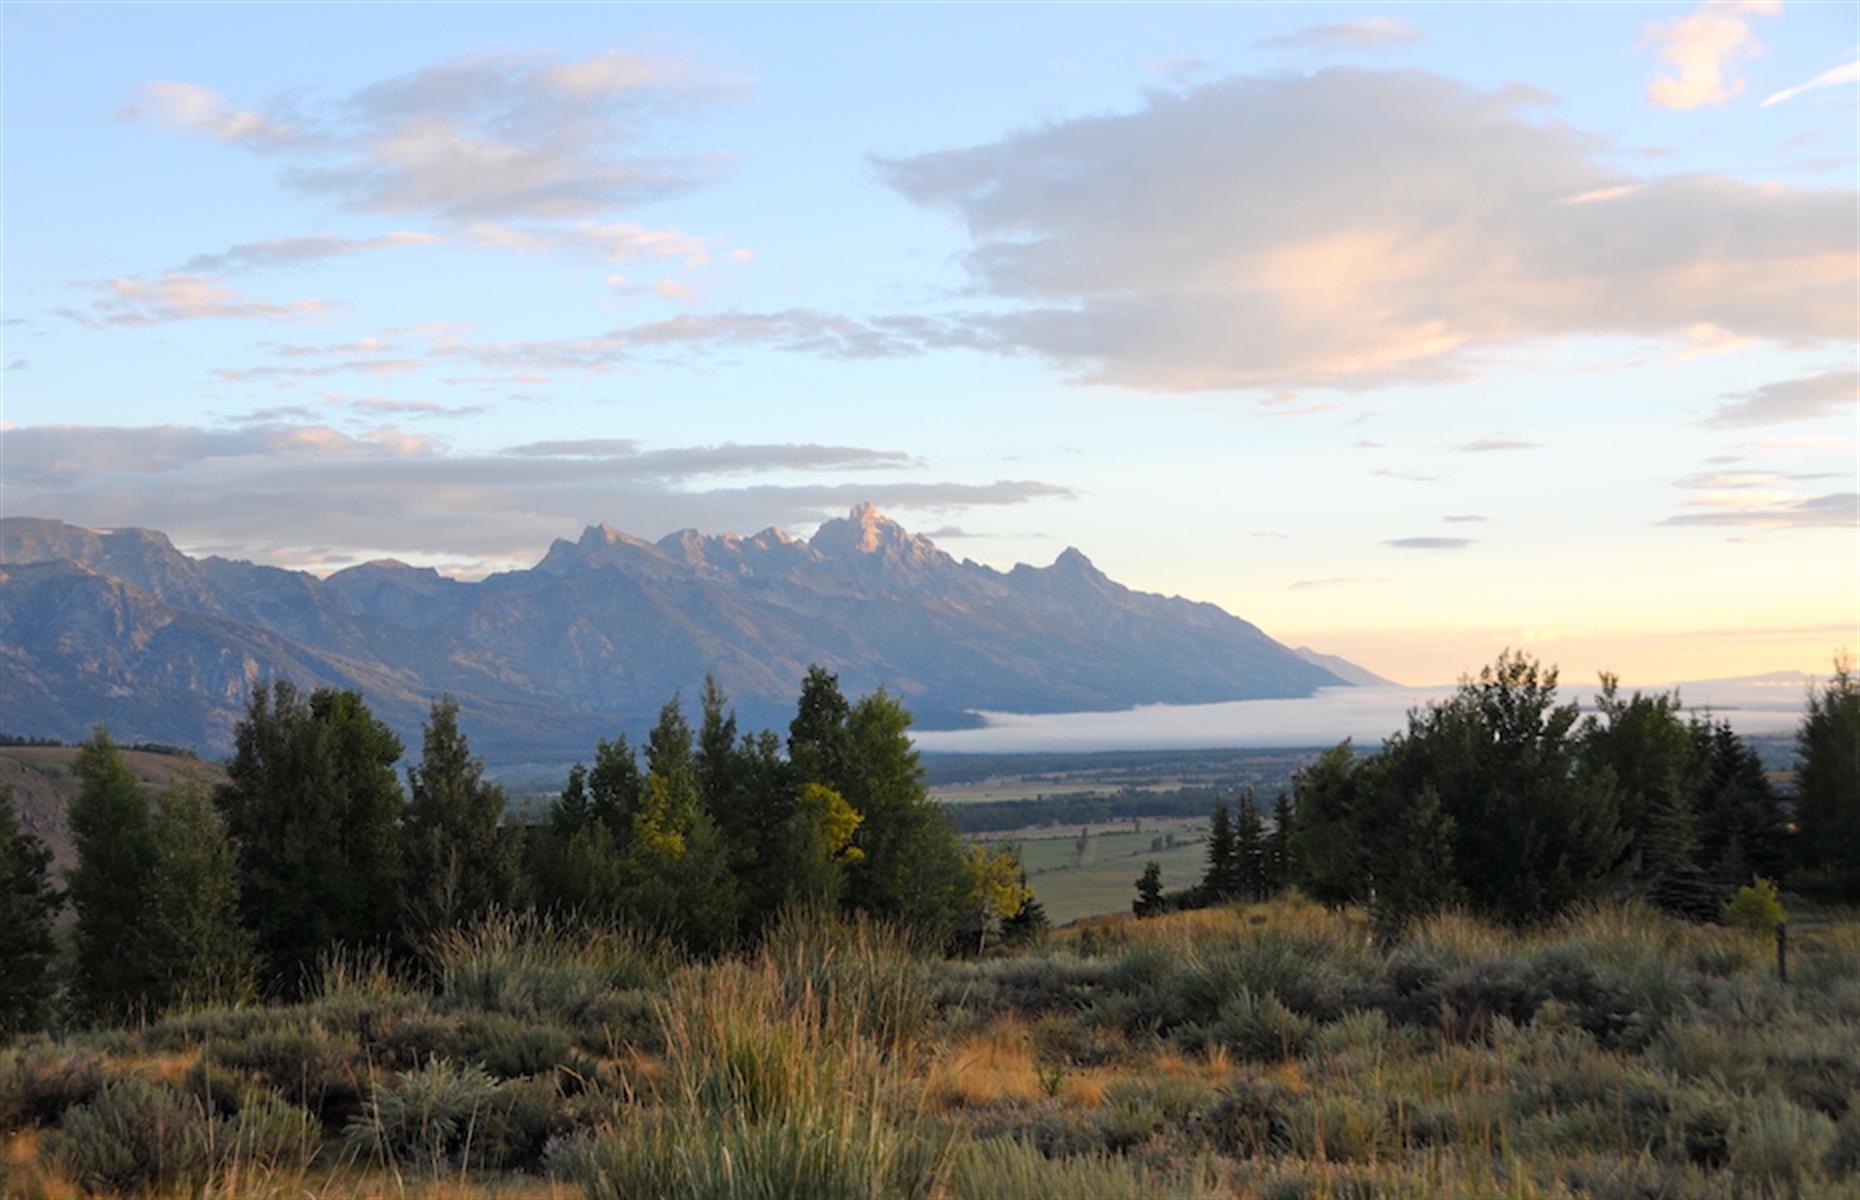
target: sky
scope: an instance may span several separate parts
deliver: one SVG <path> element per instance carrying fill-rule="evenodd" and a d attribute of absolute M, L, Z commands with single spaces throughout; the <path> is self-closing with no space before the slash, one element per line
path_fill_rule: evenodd
<path fill-rule="evenodd" d="M 1684 5 L 5 5 L 3 61 L 0 512 L 163 529 L 183 548 L 322 572 L 390 555 L 466 577 L 532 564 L 553 540 L 602 521 L 652 539 L 674 530 L 799 533 L 865 499 L 961 558 L 1044 564 L 1070 544 L 1128 586 L 1216 602 L 1286 642 L 1341 654 L 1405 685 L 1446 682 L 1515 646 L 1560 664 L 1571 681 L 1608 668 L 1630 683 L 1825 669 L 1839 648 L 1860 649 L 1856 425 L 1858 9 L 1851 3 Z"/>

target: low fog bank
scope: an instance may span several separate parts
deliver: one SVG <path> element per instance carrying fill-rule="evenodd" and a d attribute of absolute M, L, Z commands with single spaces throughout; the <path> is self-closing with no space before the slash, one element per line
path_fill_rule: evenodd
<path fill-rule="evenodd" d="M 917 732 L 915 739 L 919 750 L 951 753 L 1005 753 L 1133 749 L 1262 748 L 1331 745 L 1349 736 L 1370 747 L 1403 728 L 1410 709 L 1450 696 L 1454 687 L 1329 687 L 1308 698 L 1240 701 L 1197 705 L 1149 705 L 1121 711 L 1034 715 L 981 711 L 985 724 L 975 729 Z M 1622 689 L 1626 692 L 1678 689 L 1688 710 L 1726 718 L 1741 735 L 1769 735 L 1793 733 L 1802 716 L 1812 678 L 1798 671 L 1776 674 Z M 1562 687 L 1561 694 L 1590 710 L 1597 684 Z"/>

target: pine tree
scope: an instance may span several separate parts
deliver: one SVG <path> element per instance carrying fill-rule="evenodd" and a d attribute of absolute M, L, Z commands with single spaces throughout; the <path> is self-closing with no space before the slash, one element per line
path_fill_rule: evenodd
<path fill-rule="evenodd" d="M 513 828 L 503 822 L 506 800 L 502 789 L 484 779 L 482 761 L 473 755 L 457 721 L 458 705 L 447 698 L 433 703 L 424 731 L 422 760 L 408 769 L 410 797 L 402 826 L 404 875 L 403 904 L 412 932 L 421 933 L 451 927 L 510 904 L 517 889 L 517 845 Z"/>
<path fill-rule="evenodd" d="M 839 690 L 837 676 L 816 665 L 807 670 L 797 703 L 797 712 L 789 726 L 788 756 L 801 780 L 824 783 L 844 793 L 848 775 L 850 705 Z"/>
<path fill-rule="evenodd" d="M 1832 678 L 1810 695 L 1807 711 L 1797 736 L 1797 860 L 1815 882 L 1824 882 L 1830 895 L 1851 903 L 1860 900 L 1860 681 L 1854 676 L 1852 661 L 1844 656 L 1835 662 Z"/>
<path fill-rule="evenodd" d="M 586 778 L 589 816 L 605 824 L 616 845 L 625 845 L 642 787 L 642 778 L 636 755 L 623 733 L 611 741 L 602 739 L 597 744 L 594 764 Z"/>
<path fill-rule="evenodd" d="M 1240 891 L 1238 847 L 1227 803 L 1219 800 L 1212 813 L 1206 871 L 1200 889 L 1207 902 L 1216 903 L 1234 898 Z"/>
<path fill-rule="evenodd" d="M 1700 722 L 1694 728 L 1701 768 L 1695 790 L 1698 859 L 1711 878 L 1722 883 L 1740 883 L 1754 875 L 1776 880 L 1787 870 L 1789 856 L 1788 829 L 1780 805 L 1756 751 L 1735 732 L 1728 721 Z"/>
<path fill-rule="evenodd" d="M 1294 886 L 1299 871 L 1292 839 L 1293 814 L 1290 797 L 1282 791 L 1275 797 L 1273 827 L 1269 840 L 1270 888 L 1275 895 Z"/>
<path fill-rule="evenodd" d="M 235 754 L 216 800 L 238 852 L 241 907 L 270 983 L 290 992 L 305 986 L 322 953 L 335 944 L 383 944 L 396 932 L 400 913 L 402 791 L 394 769 L 402 744 L 366 707 L 359 693 L 319 689 L 306 700 L 289 681 L 277 681 L 270 690 L 256 689 L 235 734 Z"/>
<path fill-rule="evenodd" d="M 738 896 L 722 836 L 702 808 L 691 764 L 665 757 L 670 772 L 648 771 L 634 815 L 631 833 L 623 852 L 626 912 L 696 952 L 712 952 L 722 948 L 734 936 L 738 915 Z"/>
<path fill-rule="evenodd" d="M 1165 908 L 1160 867 L 1156 861 L 1150 860 L 1146 865 L 1141 875 L 1136 882 L 1137 897 L 1133 903 L 1133 912 L 1139 919 L 1159 915 Z"/>
<path fill-rule="evenodd" d="M 1365 842 L 1372 889 L 1370 912 L 1372 930 L 1384 945 L 1392 944 L 1413 920 L 1456 901 L 1460 895 L 1454 871 L 1453 819 L 1445 813 L 1433 788 L 1425 786 L 1418 793 L 1405 797 L 1388 786 L 1374 790 L 1373 809 L 1365 811 Z"/>
<path fill-rule="evenodd" d="M 14 1035 L 44 1027 L 56 985 L 51 972 L 55 954 L 53 923 L 64 897 L 50 881 L 51 852 L 40 839 L 24 828 L 15 809 L 11 789 L 0 786 L 0 1043 Z"/>
<path fill-rule="evenodd" d="M 1323 754 L 1295 777 L 1291 825 L 1290 850 L 1296 865 L 1295 881 L 1307 895 L 1323 904 L 1336 906 L 1367 899 L 1368 880 L 1363 833 L 1357 814 L 1363 802 L 1359 765 L 1348 739 Z"/>
<path fill-rule="evenodd" d="M 171 785 L 159 798 L 152 824 L 156 858 L 149 914 L 152 965 L 156 979 L 155 995 L 160 1005 L 233 1003 L 250 997 L 255 984 L 251 937 L 240 924 L 235 853 L 203 786 L 190 782 Z"/>
<path fill-rule="evenodd" d="M 1238 815 L 1234 827 L 1234 867 L 1235 895 L 1250 901 L 1263 900 L 1267 894 L 1266 839 L 1262 817 L 1252 794 L 1250 790 L 1242 792 L 1238 805 Z"/>
<path fill-rule="evenodd" d="M 1026 897 L 1019 910 L 1002 922 L 1001 937 L 1003 944 L 1011 946 L 1027 946 L 1036 944 L 1042 940 L 1051 929 L 1050 921 L 1042 904 L 1028 884 L 1024 866 L 1019 874 L 1019 886 Z"/>
<path fill-rule="evenodd" d="M 1606 894 L 1628 869 L 1630 836 L 1621 829 L 1613 773 L 1581 770 L 1578 741 L 1571 735 L 1579 716 L 1576 704 L 1555 705 L 1557 672 L 1524 655 L 1507 652 L 1475 680 L 1464 680 L 1452 698 L 1411 714 L 1407 730 L 1386 742 L 1375 784 L 1408 798 L 1432 787 L 1444 816 L 1452 818 L 1455 869 L 1470 907 L 1520 924 L 1558 913 L 1577 902 Z M 1377 837 L 1374 826 L 1365 826 L 1361 837 Z"/>
<path fill-rule="evenodd" d="M 74 993 L 80 1010 L 96 1018 L 123 1017 L 146 1004 L 157 988 L 151 964 L 149 919 L 156 861 L 149 801 L 105 730 L 100 726 L 80 750 L 73 769 L 82 782 L 80 792 L 71 802 L 68 817 L 77 860 L 67 879 L 70 897 L 76 911 Z"/>
<path fill-rule="evenodd" d="M 804 754 L 803 760 L 829 765 L 842 752 L 843 778 L 835 788 L 863 819 L 853 843 L 864 856 L 849 867 L 845 901 L 855 910 L 913 926 L 931 938 L 946 938 L 954 933 L 970 910 L 972 880 L 960 841 L 942 808 L 928 795 L 918 754 L 907 733 L 912 716 L 883 690 L 862 698 L 849 710 L 843 739 L 829 733 L 827 743 L 839 743 L 839 751 Z"/>

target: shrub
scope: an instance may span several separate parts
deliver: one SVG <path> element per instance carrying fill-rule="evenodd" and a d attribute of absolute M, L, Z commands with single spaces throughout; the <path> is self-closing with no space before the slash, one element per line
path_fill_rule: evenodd
<path fill-rule="evenodd" d="M 1758 877 L 1749 885 L 1738 888 L 1731 899 L 1724 904 L 1724 915 L 1727 923 L 1736 928 L 1755 933 L 1768 933 L 1787 920 L 1787 913 L 1780 900 L 1774 881 Z"/>
<path fill-rule="evenodd" d="M 1796 1188 L 1813 1178 L 1836 1142 L 1836 1124 L 1821 1113 L 1804 1110 L 1779 1095 L 1771 1094 L 1746 1100 L 1733 1130 L 1731 1140 L 1731 1167 L 1740 1177 Z"/>
<path fill-rule="evenodd" d="M 1292 1145 L 1292 1125 L 1299 1097 L 1283 1084 L 1250 1077 L 1239 1079 L 1221 1092 L 1201 1123 L 1203 1135 L 1215 1148 L 1235 1157 L 1254 1158 L 1282 1154 Z"/>
<path fill-rule="evenodd" d="M 210 1043 L 205 1060 L 212 1068 L 251 1078 L 319 1117 L 329 1128 L 340 1128 L 359 1110 L 363 1099 L 362 1072 L 350 1058 L 353 1049 L 340 1043 L 318 1024 L 305 1027 L 270 1030 L 241 1041 Z"/>
<path fill-rule="evenodd" d="M 301 1168 L 315 1158 L 323 1143 L 323 1133 L 320 1124 L 306 1111 L 275 1096 L 260 1096 L 243 1106 L 225 1126 L 216 1152 L 223 1162 L 257 1166 L 267 1170 Z"/>
<path fill-rule="evenodd" d="M 94 1099 L 104 1086 L 103 1061 L 95 1055 L 65 1050 L 46 1042 L 28 1042 L 9 1052 L 0 1063 L 0 1131 L 29 1126 L 48 1126 L 57 1123 L 67 1110 Z"/>
<path fill-rule="evenodd" d="M 450 1169 L 481 1164 L 484 1157 L 484 1129 L 501 1086 L 481 1068 L 436 1058 L 418 1071 L 396 1073 L 389 1085 L 375 1084 L 366 1110 L 351 1120 L 343 1136 L 349 1153 L 383 1165 L 438 1174 Z"/>
<path fill-rule="evenodd" d="M 1302 1055 L 1316 1027 L 1312 1021 L 1291 1011 L 1275 994 L 1259 995 L 1243 990 L 1222 1006 L 1215 1020 L 1206 1030 L 1208 1040 L 1232 1050 L 1246 1059 L 1257 1061 L 1275 1061 Z"/>
<path fill-rule="evenodd" d="M 208 1171 L 215 1130 L 203 1108 L 173 1092 L 133 1076 L 108 1083 L 91 1102 L 67 1110 L 56 1136 L 45 1144 L 51 1159 L 91 1191 L 142 1192 L 171 1188 L 200 1180 Z"/>
<path fill-rule="evenodd" d="M 1218 1193 L 1222 1185 L 1215 1167 L 1199 1160 L 1175 1170 L 1148 1168 L 1122 1157 L 1102 1153 L 1057 1159 L 1046 1158 L 1036 1147 L 1015 1140 L 1002 1139 L 964 1144 L 954 1157 L 947 1193 L 962 1200 L 1075 1200 L 1081 1196 L 1099 1200 L 1163 1200 L 1168 1197 L 1198 1197 Z"/>
<path fill-rule="evenodd" d="M 664 977 L 666 957 L 665 947 L 622 927 L 581 925 L 548 916 L 525 914 L 496 914 L 474 925 L 452 929 L 437 936 L 429 949 L 443 1002 L 454 1009 L 479 1009 L 522 1016 L 546 1015 L 570 1025 L 599 1023 L 603 999 L 612 993 L 644 987 Z"/>

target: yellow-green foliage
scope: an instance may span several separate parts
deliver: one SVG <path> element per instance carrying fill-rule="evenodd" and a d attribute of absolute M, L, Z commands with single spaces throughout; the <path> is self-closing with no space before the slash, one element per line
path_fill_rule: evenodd
<path fill-rule="evenodd" d="M 1758 877 L 1751 884 L 1739 888 L 1725 906 L 1725 918 L 1733 927 L 1753 932 L 1768 932 L 1787 920 L 1787 913 L 1779 897 L 1774 881 Z"/>

